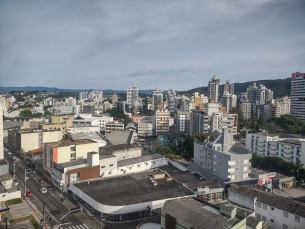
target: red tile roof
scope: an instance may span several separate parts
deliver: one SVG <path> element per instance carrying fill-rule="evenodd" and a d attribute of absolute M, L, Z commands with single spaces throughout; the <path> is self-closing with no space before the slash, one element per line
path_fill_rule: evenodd
<path fill-rule="evenodd" d="M 34 150 L 31 150 L 30 152 L 35 155 L 42 155 L 43 153 L 43 148 L 42 147 Z"/>

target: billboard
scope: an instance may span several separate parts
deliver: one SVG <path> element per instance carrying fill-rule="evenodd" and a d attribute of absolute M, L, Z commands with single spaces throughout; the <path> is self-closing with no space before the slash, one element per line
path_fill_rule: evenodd
<path fill-rule="evenodd" d="M 273 177 L 267 177 L 265 178 L 260 178 L 259 181 L 259 186 L 261 186 L 267 184 L 271 184 L 272 182 Z"/>

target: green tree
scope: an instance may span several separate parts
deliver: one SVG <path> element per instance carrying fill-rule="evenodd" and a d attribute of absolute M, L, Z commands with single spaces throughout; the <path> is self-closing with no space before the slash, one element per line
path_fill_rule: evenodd
<path fill-rule="evenodd" d="M 69 141 L 73 140 L 72 135 L 70 133 L 66 133 L 65 135 L 64 133 L 62 140 L 69 140 Z"/>
<path fill-rule="evenodd" d="M 146 111 L 146 116 L 151 116 L 155 115 L 155 111 L 154 110 L 150 110 L 150 109 Z"/>
<path fill-rule="evenodd" d="M 25 117 L 32 117 L 32 112 L 29 110 L 23 110 L 21 111 L 20 112 L 20 116 Z"/>

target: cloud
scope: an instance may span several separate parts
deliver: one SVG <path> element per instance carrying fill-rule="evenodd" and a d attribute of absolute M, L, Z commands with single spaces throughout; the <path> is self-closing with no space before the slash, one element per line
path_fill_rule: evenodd
<path fill-rule="evenodd" d="M 246 1 L 242 0 L 194 1 L 145 1 L 141 0 L 119 1 L 91 1 L 83 0 L 47 1 L 0 1 L 0 85 L 5 86 L 43 85 L 64 88 L 89 88 L 102 89 L 106 88 L 125 89 L 136 83 L 142 89 L 157 88 L 183 90 L 207 85 L 208 80 L 214 75 L 220 76 L 222 83 L 228 78 L 237 83 L 258 78 L 282 78 L 289 77 L 293 71 L 301 71 L 304 66 L 305 58 L 302 54 L 305 45 L 303 27 L 305 20 L 303 10 L 305 6 L 303 0 L 266 0 Z"/>

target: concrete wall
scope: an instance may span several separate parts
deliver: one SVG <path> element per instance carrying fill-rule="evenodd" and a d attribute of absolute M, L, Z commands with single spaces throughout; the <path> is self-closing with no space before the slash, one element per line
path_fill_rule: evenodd
<path fill-rule="evenodd" d="M 106 172 L 108 175 L 109 171 L 110 170 L 117 169 L 117 164 L 118 158 L 116 157 L 110 157 L 112 158 L 102 159 L 101 159 L 99 164 L 100 166 L 100 171 L 101 175 L 103 172 L 106 177 Z M 112 164 L 114 166 L 109 166 Z M 104 166 L 105 166 L 105 168 L 101 168 Z M 108 173 L 107 171 L 108 169 Z"/>
<path fill-rule="evenodd" d="M 63 132 L 61 131 L 49 131 L 47 132 L 43 132 L 43 143 L 56 142 L 60 141 L 61 140 L 63 136 Z"/>
<path fill-rule="evenodd" d="M 228 190 L 229 196 L 229 200 L 232 202 L 240 205 L 255 211 L 256 203 L 256 199 L 258 198 L 254 197 L 252 198 L 242 195 L 241 194 L 230 191 L 230 189 Z"/>
<path fill-rule="evenodd" d="M 38 140 L 38 133 L 22 133 L 21 136 L 21 150 L 22 148 L 23 152 L 27 152 L 32 150 L 40 148 Z"/>
<path fill-rule="evenodd" d="M 4 164 L 6 165 L 0 165 L 0 175 L 3 175 L 9 173 L 9 164 Z"/>

